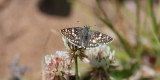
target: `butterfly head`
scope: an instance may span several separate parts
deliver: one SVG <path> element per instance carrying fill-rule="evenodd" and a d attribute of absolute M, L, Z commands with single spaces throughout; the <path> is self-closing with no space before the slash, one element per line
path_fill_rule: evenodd
<path fill-rule="evenodd" d="M 90 28 L 90 26 L 86 26 L 88 25 L 84 26 L 84 30 L 85 29 L 89 30 Z"/>
<path fill-rule="evenodd" d="M 90 29 L 90 26 L 86 26 L 88 25 L 84 26 L 83 30 L 83 34 L 86 34 L 87 35 Z"/>

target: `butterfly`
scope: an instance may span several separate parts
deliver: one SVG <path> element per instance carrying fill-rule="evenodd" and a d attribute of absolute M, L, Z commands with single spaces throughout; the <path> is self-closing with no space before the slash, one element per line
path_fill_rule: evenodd
<path fill-rule="evenodd" d="M 106 44 L 112 42 L 113 40 L 113 38 L 105 34 L 98 31 L 90 30 L 90 27 L 88 26 L 84 26 L 84 28 L 79 27 L 67 28 L 61 30 L 62 35 L 72 44 L 75 46 L 79 47 L 80 48 L 91 48 L 98 47 L 100 45 Z"/>

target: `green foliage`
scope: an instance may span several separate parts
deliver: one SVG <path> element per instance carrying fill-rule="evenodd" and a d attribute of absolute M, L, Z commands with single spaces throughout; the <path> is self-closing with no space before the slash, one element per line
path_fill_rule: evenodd
<path fill-rule="evenodd" d="M 122 69 L 121 70 L 113 69 L 110 70 L 110 75 L 111 73 L 110 79 L 113 80 L 118 80 L 127 79 L 134 75 L 137 70 L 141 69 L 140 67 L 146 63 L 144 62 L 147 62 L 151 64 L 149 67 L 151 67 L 153 69 L 158 67 L 159 69 L 160 63 L 160 22 L 159 15 L 158 15 L 160 8 L 160 3 L 155 3 L 154 1 L 156 0 L 147 0 L 143 1 L 139 0 L 134 0 L 130 2 L 133 4 L 134 4 L 135 10 L 131 10 L 125 5 L 129 3 L 128 2 L 127 0 L 107 0 L 106 2 L 102 0 L 95 0 L 97 4 L 95 5 L 98 7 L 92 11 L 96 10 L 95 11 L 95 13 L 94 13 L 99 20 L 117 36 L 117 38 L 121 45 L 118 44 L 118 48 L 116 42 L 113 46 L 112 44 L 110 45 L 109 46 L 116 51 L 116 60 L 122 65 Z M 132 36 L 135 38 L 132 38 L 135 43 L 136 44 L 131 43 L 131 42 L 126 36 L 127 34 L 127 36 L 131 33 L 128 31 L 132 31 L 135 35 Z M 125 29 L 126 26 L 126 25 L 130 28 L 128 29 L 135 28 L 132 30 L 126 30 L 125 34 L 123 33 L 121 33 L 121 29 Z M 155 57 L 156 64 L 149 61 L 151 56 Z M 149 79 L 144 77 L 141 77 L 140 80 L 150 80 L 153 78 Z M 121 25 L 117 27 L 120 27 L 121 28 L 117 28 L 116 24 L 117 25 L 121 24 L 122 22 L 125 26 Z M 144 61 L 147 59 L 144 60 L 144 56 L 148 58 L 148 61 Z M 118 19 L 121 21 L 119 23 L 115 21 Z M 159 78 L 154 78 L 155 80 L 159 80 Z M 114 11 L 119 11 L 116 13 L 114 13 Z M 132 21 L 131 22 L 130 24 L 128 20 Z M 135 63 L 132 63 L 130 62 L 135 61 Z M 113 19 L 112 21 L 112 16 L 114 16 Z M 125 2 L 124 4 L 122 3 Z M 107 5 L 109 4 L 110 6 Z M 110 9 L 107 8 L 112 8 Z M 158 13 L 157 12 L 158 11 L 159 11 Z M 111 14 L 111 18 L 110 16 Z M 116 15 L 116 19 L 115 17 Z"/>
<path fill-rule="evenodd" d="M 143 62 L 143 54 L 147 55 L 149 57 L 150 55 L 155 56 L 157 60 L 156 62 L 157 63 L 151 66 L 160 66 L 160 58 L 159 54 L 160 50 L 160 32 L 159 23 L 157 22 L 155 13 L 154 9 L 158 9 L 153 7 L 155 3 L 152 2 L 155 0 L 146 0 L 145 3 L 146 1 L 145 7 L 142 2 L 143 1 L 137 0 L 135 0 L 136 10 L 136 15 L 133 13 L 127 8 L 122 4 L 120 2 L 122 1 L 117 0 L 109 1 L 115 6 L 119 6 L 115 8 L 117 9 L 122 11 L 126 11 L 125 12 L 126 17 L 130 18 L 136 26 L 136 30 L 135 31 L 136 35 L 135 39 L 136 43 L 136 45 L 132 45 L 128 39 L 122 36 L 124 36 L 124 35 L 119 33 L 119 31 L 115 29 L 114 22 L 111 21 L 108 17 L 108 12 L 106 12 L 100 0 L 96 0 L 98 9 L 99 9 L 102 15 L 96 14 L 96 15 L 104 24 L 107 27 L 114 32 L 122 45 L 123 48 L 125 52 L 124 52 L 117 49 L 115 50 L 119 52 L 118 53 L 117 56 L 122 58 L 119 58 L 121 61 L 122 63 L 124 60 L 123 69 L 121 70 L 111 70 L 112 74 L 110 78 L 112 80 L 121 80 L 125 78 L 126 79 L 133 75 L 139 68 L 140 64 L 141 66 Z M 145 17 L 146 21 L 146 24 L 142 24 L 142 22 L 140 12 L 144 12 Z M 131 59 L 125 58 L 127 59 L 122 59 L 124 58 L 128 56 L 123 57 L 125 55 L 121 53 L 126 53 L 129 57 Z M 131 60 L 131 61 L 134 59 L 138 59 L 135 61 L 137 62 L 133 64 L 128 61 Z M 148 41 L 147 44 L 144 44 L 143 41 L 144 40 Z M 121 15 L 121 13 L 119 10 L 119 14 L 118 12 L 117 15 Z M 127 66 L 125 65 L 131 65 L 130 69 L 128 66 Z M 145 78 L 141 80 L 149 80 Z M 150 44 L 149 47 L 145 45 Z M 149 28 L 149 31 L 147 31 L 147 28 Z M 115 49 L 116 47 L 115 45 L 115 47 L 113 46 Z M 124 23 L 127 24 L 129 23 Z M 158 5 L 160 5 L 159 3 Z M 146 52 L 147 50 L 147 54 Z M 122 54 L 123 56 L 121 56 Z M 151 64 L 153 64 L 152 62 Z M 124 61 L 125 60 L 127 61 Z"/>
<path fill-rule="evenodd" d="M 113 69 L 110 70 L 111 74 L 111 80 L 118 80 L 127 79 L 135 73 L 139 67 L 140 66 L 137 66 L 138 63 L 131 64 L 131 65 L 132 66 L 128 67 L 125 62 L 123 65 L 123 70 L 119 70 Z"/>

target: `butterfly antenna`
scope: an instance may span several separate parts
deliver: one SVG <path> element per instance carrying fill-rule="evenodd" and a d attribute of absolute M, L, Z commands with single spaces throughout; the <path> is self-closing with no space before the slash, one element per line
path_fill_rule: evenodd
<path fill-rule="evenodd" d="M 48 42 L 51 37 L 52 33 L 58 36 L 58 32 L 53 29 L 52 28 L 48 35 L 44 44 L 44 48 L 43 48 L 45 53 L 43 54 L 47 53 L 47 48 Z"/>
<path fill-rule="evenodd" d="M 97 25 L 92 26 L 95 27 L 97 27 Z"/>
<path fill-rule="evenodd" d="M 47 49 L 45 48 L 47 48 L 47 44 L 50 38 L 51 34 L 51 32 L 49 32 L 49 33 L 44 44 L 44 49 L 43 47 L 44 51 L 44 54 L 47 53 Z"/>

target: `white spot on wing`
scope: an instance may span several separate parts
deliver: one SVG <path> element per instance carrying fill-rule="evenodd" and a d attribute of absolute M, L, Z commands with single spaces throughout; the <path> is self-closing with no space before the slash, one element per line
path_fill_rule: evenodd
<path fill-rule="evenodd" d="M 93 43 L 96 43 L 96 40 L 93 40 Z"/>
<path fill-rule="evenodd" d="M 101 39 L 101 36 L 99 36 L 98 39 Z"/>
<path fill-rule="evenodd" d="M 74 29 L 72 29 L 73 34 L 74 33 Z"/>
<path fill-rule="evenodd" d="M 66 32 L 69 30 L 65 29 L 65 33 Z"/>
<path fill-rule="evenodd" d="M 99 36 L 102 36 L 102 34 L 101 32 Z"/>

